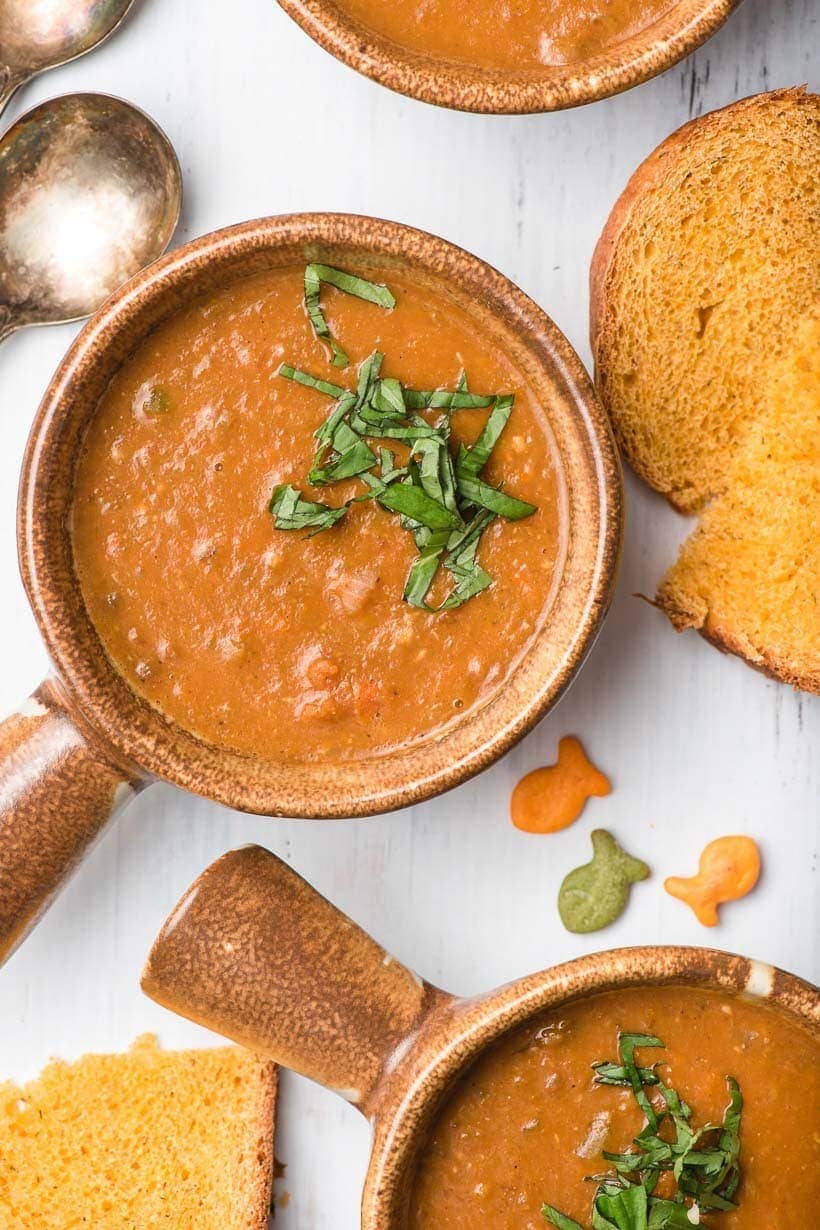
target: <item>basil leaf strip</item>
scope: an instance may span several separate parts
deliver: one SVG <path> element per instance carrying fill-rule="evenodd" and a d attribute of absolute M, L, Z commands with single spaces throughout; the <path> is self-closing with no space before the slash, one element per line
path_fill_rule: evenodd
<path fill-rule="evenodd" d="M 342 420 L 333 433 L 332 446 L 337 456 L 335 460 L 325 467 L 313 467 L 308 476 L 308 481 L 314 486 L 325 485 L 358 475 L 369 470 L 376 464 L 377 458 L 368 445 Z"/>
<path fill-rule="evenodd" d="M 379 381 L 373 395 L 372 402 L 373 408 L 380 413 L 392 418 L 404 418 L 407 412 L 403 388 L 399 380 L 388 378 Z"/>
<path fill-rule="evenodd" d="M 485 425 L 474 445 L 469 449 L 462 447 L 459 453 L 457 468 L 458 474 L 467 477 L 476 477 L 486 464 L 508 421 L 514 404 L 514 395 L 505 395 L 497 398 Z"/>
<path fill-rule="evenodd" d="M 648 1230 L 691 1230 L 692 1224 L 688 1215 L 688 1208 L 685 1204 L 657 1198 L 653 1198 L 650 1202 L 650 1206 L 648 1222 Z"/>
<path fill-rule="evenodd" d="M 604 1190 L 597 1195 L 593 1207 L 593 1230 L 648 1230 L 648 1199 L 646 1191 L 640 1183 L 616 1191 Z"/>
<path fill-rule="evenodd" d="M 449 449 L 441 440 L 421 439 L 414 446 L 414 455 L 417 460 L 420 483 L 423 490 L 461 521 L 456 502 L 455 483 Z"/>
<path fill-rule="evenodd" d="M 417 608 L 430 610 L 425 601 L 427 593 L 438 569 L 440 558 L 446 546 L 451 531 L 445 529 L 432 531 L 428 536 L 426 545 L 422 547 L 419 555 L 412 565 L 407 578 L 403 595 L 404 601 Z"/>
<path fill-rule="evenodd" d="M 419 440 L 428 439 L 437 441 L 444 445 L 444 440 L 439 430 L 421 420 L 409 426 L 404 426 L 391 421 L 387 421 L 379 424 L 375 432 L 379 438 L 403 440 L 411 443 Z"/>
<path fill-rule="evenodd" d="M 372 303 L 383 308 L 392 310 L 396 305 L 396 298 L 385 284 L 373 282 L 328 265 L 313 263 L 307 267 L 321 283 L 329 284 L 347 294 Z"/>
<path fill-rule="evenodd" d="M 306 309 L 316 336 L 329 347 L 332 365 L 339 368 L 348 367 L 349 358 L 332 336 L 320 303 L 321 287 L 323 283 L 332 285 L 343 292 L 387 309 L 395 308 L 396 299 L 385 285 L 371 282 L 357 276 L 324 264 L 312 263 L 306 266 L 304 283 Z"/>
<path fill-rule="evenodd" d="M 371 394 L 378 379 L 384 357 L 380 351 L 374 351 L 361 365 L 359 369 L 356 400 L 354 408 L 358 410 L 365 405 Z"/>
<path fill-rule="evenodd" d="M 423 528 L 415 533 L 421 554 L 411 567 L 403 598 L 412 605 L 430 611 L 453 610 L 492 584 L 492 577 L 476 563 L 476 553 L 481 535 L 495 517 L 482 510 L 468 526 L 453 532 L 438 531 L 431 533 Z M 426 604 L 426 596 L 446 545 L 447 551 L 443 566 L 453 575 L 454 583 L 452 591 L 437 608 Z"/>
<path fill-rule="evenodd" d="M 484 508 L 510 520 L 519 520 L 530 516 L 537 511 L 535 506 L 494 488 L 478 479 L 462 475 L 456 470 L 456 481 L 458 492 L 462 499 L 479 507 Z"/>
<path fill-rule="evenodd" d="M 453 535 L 448 543 L 448 554 L 443 566 L 453 575 L 455 583 L 453 591 L 441 605 L 440 610 L 451 610 L 459 606 L 488 587 L 492 582 L 492 577 L 475 561 L 480 538 L 487 527 L 494 519 L 493 515 L 486 512 L 479 512 L 469 526 L 460 534 Z"/>
<path fill-rule="evenodd" d="M 378 496 L 379 503 L 392 511 L 399 513 L 432 530 L 455 528 L 461 524 L 460 518 L 428 495 L 424 490 L 412 484 L 401 482 L 391 486 Z"/>
<path fill-rule="evenodd" d="M 591 1066 L 596 1073 L 594 1084 L 631 1087 L 632 1082 L 629 1073 L 624 1066 L 609 1062 L 600 1062 Z M 637 1068 L 642 1085 L 656 1085 L 660 1082 L 655 1070 L 650 1068 Z"/>
<path fill-rule="evenodd" d="M 314 433 L 314 438 L 323 446 L 327 446 L 332 440 L 340 424 L 346 417 L 355 403 L 355 396 L 349 392 L 345 392 L 333 409 L 329 417 Z M 314 468 L 318 465 L 325 448 L 320 446 L 314 460 Z"/>
<path fill-rule="evenodd" d="M 548 1222 L 559 1230 L 583 1230 L 583 1227 L 575 1220 L 561 1213 L 551 1205 L 545 1204 L 541 1208 L 542 1215 Z"/>
<path fill-rule="evenodd" d="M 313 388 L 335 399 L 342 397 L 347 391 L 342 387 L 326 381 L 307 372 L 282 363 L 278 371 L 278 375 L 307 387 Z"/>
<path fill-rule="evenodd" d="M 490 586 L 493 578 L 473 559 L 470 565 L 463 567 L 459 566 L 452 561 L 445 561 L 445 567 L 453 573 L 456 583 L 452 592 L 445 600 L 438 609 L 442 611 L 455 609 Z"/>
<path fill-rule="evenodd" d="M 312 527 L 316 533 L 328 529 L 345 517 L 347 506 L 335 508 L 319 503 L 315 503 L 304 500 L 296 489 L 289 485 L 285 484 L 275 487 L 269 503 L 269 510 L 274 516 L 276 528 L 284 530 L 299 530 Z"/>
<path fill-rule="evenodd" d="M 659 1038 L 647 1035 L 628 1033 L 621 1033 L 619 1037 L 619 1053 L 622 1064 L 626 1070 L 630 1080 L 635 1098 L 646 1117 L 649 1126 L 656 1132 L 660 1120 L 643 1090 L 640 1075 L 633 1059 L 635 1048 L 663 1048 L 663 1043 Z"/>
<path fill-rule="evenodd" d="M 495 396 L 486 396 L 474 394 L 463 389 L 451 390 L 441 389 L 424 391 L 404 388 L 404 397 L 407 408 L 416 410 L 423 409 L 472 409 L 487 408 L 493 405 L 497 400 Z"/>

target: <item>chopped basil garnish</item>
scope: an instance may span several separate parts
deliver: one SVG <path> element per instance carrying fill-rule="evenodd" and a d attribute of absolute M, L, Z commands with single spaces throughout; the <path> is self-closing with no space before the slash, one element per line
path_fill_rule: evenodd
<path fill-rule="evenodd" d="M 329 284 L 346 293 L 388 309 L 395 307 L 395 298 L 386 286 L 368 281 L 327 265 L 312 263 L 306 266 L 304 283 L 305 289 L 305 303 L 309 318 L 315 333 L 329 348 L 333 367 L 344 368 L 349 365 L 349 358 L 332 336 L 320 304 L 321 284 Z"/>
<path fill-rule="evenodd" d="M 286 530 L 311 529 L 315 534 L 340 522 L 351 503 L 374 499 L 385 509 L 398 515 L 402 528 L 413 535 L 419 554 L 409 572 L 403 597 L 411 605 L 429 611 L 453 610 L 492 584 L 492 578 L 478 563 L 477 554 L 483 532 L 498 517 L 514 521 L 534 514 L 535 507 L 479 479 L 511 415 L 515 395 L 471 394 L 463 372 L 455 389 L 418 390 L 409 388 L 395 377 L 381 377 L 384 354 L 375 350 L 359 367 L 355 391 L 282 363 L 279 375 L 334 399 L 330 413 L 315 433 L 317 447 L 308 481 L 314 487 L 358 477 L 368 489 L 339 507 L 305 501 L 293 486 L 277 486 L 269 505 L 277 528 Z M 305 270 L 305 291 L 308 314 L 316 334 L 329 346 L 334 366 L 347 366 L 348 358 L 332 338 L 318 300 L 323 282 L 388 309 L 396 305 L 388 288 L 325 265 L 311 264 Z M 461 446 L 455 461 L 450 449 L 450 415 L 457 409 L 489 409 L 489 415 L 473 447 Z M 449 593 L 437 606 L 428 605 L 427 596 L 441 566 L 453 581 Z M 395 453 L 377 442 L 388 440 L 403 441 L 410 453 L 406 464 L 397 464 Z M 422 410 L 441 413 L 433 423 L 417 412 Z"/>
<path fill-rule="evenodd" d="M 700 1213 L 732 1210 L 740 1179 L 740 1133 L 743 1099 L 736 1079 L 727 1077 L 730 1101 L 721 1124 L 708 1123 L 696 1130 L 691 1127 L 692 1110 L 675 1090 L 662 1082 L 653 1068 L 638 1067 L 634 1058 L 635 1049 L 664 1047 L 660 1039 L 650 1035 L 623 1033 L 619 1035 L 619 1063 L 605 1061 L 594 1064 L 595 1084 L 630 1086 L 647 1123 L 632 1143 L 634 1147 L 625 1153 L 603 1152 L 603 1157 L 612 1165 L 612 1172 L 590 1178 L 599 1184 L 592 1205 L 592 1230 L 687 1230 L 700 1219 Z M 559 1230 L 585 1230 L 580 1224 L 547 1203 L 541 1207 L 544 1219 Z M 664 1198 L 653 1195 L 663 1173 L 671 1174 L 675 1185 L 674 1195 Z M 645 1092 L 646 1087 L 656 1087 L 666 1109 L 656 1109 Z M 667 1122 L 674 1131 L 674 1139 L 661 1138 L 658 1130 Z"/>

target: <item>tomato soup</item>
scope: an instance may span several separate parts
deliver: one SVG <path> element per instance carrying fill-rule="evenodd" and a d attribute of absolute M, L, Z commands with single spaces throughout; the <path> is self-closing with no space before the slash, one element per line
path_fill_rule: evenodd
<path fill-rule="evenodd" d="M 459 304 L 404 274 L 388 277 L 394 306 L 387 308 L 323 284 L 320 319 L 340 342 L 334 367 L 326 339 L 317 336 L 317 303 L 306 313 L 305 268 L 292 268 L 246 277 L 195 304 L 156 328 L 113 379 L 89 428 L 76 473 L 72 536 L 75 566 L 90 616 L 112 661 L 131 686 L 168 717 L 211 744 L 275 759 L 353 758 L 406 746 L 460 719 L 500 689 L 546 615 L 564 555 L 564 495 L 543 395 L 529 388 L 511 360 Z M 470 597 L 452 610 L 421 609 L 402 597 L 423 547 L 407 521 L 372 496 L 373 475 L 361 474 L 312 488 L 316 433 L 337 403 L 333 396 L 281 374 L 294 368 L 314 373 L 342 394 L 355 389 L 374 350 L 385 356 L 374 388 L 389 398 L 404 390 L 461 390 L 445 426 L 435 405 L 400 412 L 425 430 L 449 432 L 450 477 L 459 451 L 480 439 L 492 410 L 462 407 L 467 389 L 515 396 L 494 411 L 510 415 L 479 478 L 525 514 L 520 520 L 491 515 L 478 547 L 415 588 L 429 607 L 439 607 L 457 582 Z M 406 439 L 370 439 L 376 474 L 425 468 Z M 344 519 L 324 529 L 310 518 L 320 500 Z"/>
<path fill-rule="evenodd" d="M 722 1122 L 730 1103 L 729 1078 L 734 1078 L 742 1103 L 737 1134 L 739 1183 L 733 1195 L 734 1210 L 686 1212 L 686 1223 L 722 1230 L 794 1230 L 815 1225 L 820 1194 L 820 1070 L 817 1040 L 798 1025 L 760 1004 L 695 989 L 649 987 L 602 994 L 536 1018 L 492 1047 L 462 1079 L 442 1111 L 420 1163 L 408 1223 L 411 1230 L 463 1230 L 467 1226 L 494 1230 L 544 1230 L 552 1224 L 540 1211 L 545 1203 L 583 1227 L 589 1227 L 598 1178 L 614 1167 L 602 1154 L 635 1151 L 634 1138 L 648 1123 L 630 1086 L 595 1084 L 596 1075 L 610 1080 L 619 1061 L 619 1034 L 627 1031 L 656 1036 L 664 1048 L 636 1047 L 633 1060 L 639 1065 L 657 1065 L 656 1076 L 685 1102 L 691 1129 Z M 658 1200 L 674 1198 L 675 1185 L 671 1170 L 663 1171 L 653 1192 Z M 643 1089 L 656 1111 L 670 1110 L 658 1084 Z M 720 1132 L 712 1132 L 693 1145 L 702 1151 L 720 1144 Z M 670 1113 L 656 1131 L 663 1140 L 675 1140 Z M 693 1182 L 700 1183 L 701 1167 L 692 1166 Z M 613 1068 L 592 1070 L 603 1061 L 613 1061 Z"/>
<path fill-rule="evenodd" d="M 674 7 L 675 0 L 519 0 L 504 0 L 494 3 L 483 0 L 397 0 L 392 4 L 377 0 L 340 0 L 341 7 L 370 29 L 404 47 L 428 56 L 494 69 L 518 70 L 582 62 L 645 29 Z"/>

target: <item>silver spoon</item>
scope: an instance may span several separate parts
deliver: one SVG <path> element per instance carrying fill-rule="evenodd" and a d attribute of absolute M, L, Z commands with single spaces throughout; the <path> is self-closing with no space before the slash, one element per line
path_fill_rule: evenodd
<path fill-rule="evenodd" d="M 91 50 L 112 33 L 123 20 L 134 0 L 0 0 L 0 113 L 19 85 L 47 69 L 63 64 Z"/>
<path fill-rule="evenodd" d="M 147 115 L 120 99 L 96 94 L 75 94 L 47 101 L 22 116 L 0 140 L 0 341 L 22 326 L 66 322 L 92 314 L 116 288 L 162 254 L 170 241 L 179 218 L 182 190 L 180 166 L 169 140 Z"/>

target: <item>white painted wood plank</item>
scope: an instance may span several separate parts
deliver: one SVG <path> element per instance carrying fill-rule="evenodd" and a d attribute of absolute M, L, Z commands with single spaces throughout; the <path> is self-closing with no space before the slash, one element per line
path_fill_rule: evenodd
<path fill-rule="evenodd" d="M 169 1045 L 203 1042 L 206 1035 L 153 1006 L 137 990 L 139 971 L 150 941 L 179 894 L 208 861 L 234 844 L 258 840 L 284 856 L 398 955 L 436 983 L 467 994 L 594 948 L 641 942 L 714 943 L 818 977 L 816 853 L 818 827 L 820 706 L 721 656 L 692 635 L 677 638 L 659 615 L 631 595 L 651 591 L 687 526 L 658 499 L 630 479 L 627 547 L 614 611 L 590 660 L 568 697 L 519 748 L 483 777 L 430 804 L 381 820 L 315 824 L 242 817 L 164 786 L 150 789 L 108 835 L 29 942 L 0 974 L 0 1077 L 32 1075 L 49 1056 L 125 1046 L 139 1032 L 155 1028 Z M 397 218 L 442 234 L 492 261 L 543 304 L 587 361 L 587 263 L 607 211 L 637 162 L 685 118 L 761 89 L 817 80 L 818 0 L 749 0 L 711 43 L 684 64 L 628 95 L 564 114 L 502 119 L 448 113 L 391 95 L 325 56 L 268 0 L 226 6 L 219 0 L 144 0 L 123 32 L 96 54 L 43 78 L 19 96 L 6 119 L 50 95 L 74 89 L 109 90 L 140 104 L 166 128 L 182 158 L 187 194 L 179 240 L 255 215 L 303 209 L 342 209 Z M 46 663 L 16 572 L 14 517 L 19 463 L 35 406 L 74 329 L 67 327 L 14 336 L 0 352 L 0 624 L 4 645 L 0 711 L 10 710 L 42 676 Z M 367 1156 L 368 1127 L 348 1105 L 296 1078 L 285 1078 L 277 1149 L 294 1199 L 276 1220 L 283 1230 L 335 1230 L 358 1225 L 358 1196 Z M 510 789 L 522 773 L 553 758 L 558 737 L 578 732 L 616 785 L 610 798 L 592 801 L 581 822 L 556 839 L 537 839 L 513 831 L 506 817 Z M 637 887 L 627 914 L 611 930 L 582 940 L 562 932 L 553 902 L 564 871 L 588 858 L 590 828 L 600 823 L 653 866 L 654 880 Z M 751 832 L 763 845 L 766 876 L 753 897 L 730 908 L 720 929 L 708 933 L 659 887 L 665 874 L 691 870 L 708 839 L 731 831 Z"/>

